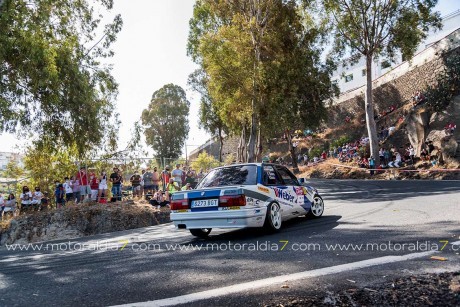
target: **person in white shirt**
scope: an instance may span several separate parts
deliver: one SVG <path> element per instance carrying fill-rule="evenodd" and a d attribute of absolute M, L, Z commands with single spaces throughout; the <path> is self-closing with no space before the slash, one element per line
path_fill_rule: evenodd
<path fill-rule="evenodd" d="M 21 212 L 23 212 L 28 211 L 30 206 L 32 202 L 33 196 L 30 190 L 27 186 L 23 186 L 22 193 L 20 194 L 21 206 Z"/>
<path fill-rule="evenodd" d="M 66 195 L 66 202 L 73 201 L 74 199 L 73 187 L 72 183 L 69 178 L 70 177 L 66 177 L 64 178 L 65 182 L 63 184 L 64 191 Z"/>
<path fill-rule="evenodd" d="M 35 209 L 36 210 L 38 210 L 41 203 L 41 199 L 43 198 L 43 194 L 40 190 L 40 187 L 35 187 L 35 191 L 33 193 L 31 204 Z"/>

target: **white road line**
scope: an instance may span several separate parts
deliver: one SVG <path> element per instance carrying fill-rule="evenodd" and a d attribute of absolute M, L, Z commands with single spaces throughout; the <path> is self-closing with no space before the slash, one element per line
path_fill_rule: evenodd
<path fill-rule="evenodd" d="M 408 260 L 425 257 L 436 253 L 436 251 L 428 251 L 426 252 L 414 253 L 401 256 L 388 256 L 376 258 L 350 263 L 329 267 L 313 270 L 267 278 L 233 285 L 214 289 L 185 295 L 163 299 L 113 306 L 116 307 L 124 307 L 131 306 L 135 307 L 160 306 L 170 306 L 188 303 L 200 300 L 232 294 L 240 292 L 245 292 L 256 289 L 283 283 L 287 281 L 292 281 L 309 278 L 339 273 L 363 268 Z"/>

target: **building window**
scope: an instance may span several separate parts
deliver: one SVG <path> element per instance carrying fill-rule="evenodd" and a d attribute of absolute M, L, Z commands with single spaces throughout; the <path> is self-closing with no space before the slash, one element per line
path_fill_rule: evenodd
<path fill-rule="evenodd" d="M 348 74 L 350 75 L 346 75 L 345 78 L 345 82 L 347 83 L 353 80 L 353 74 Z"/>
<path fill-rule="evenodd" d="M 391 67 L 391 63 L 388 61 L 384 61 L 382 62 L 381 63 L 381 68 L 384 69 Z"/>
<path fill-rule="evenodd" d="M 366 69 L 362 69 L 362 76 L 366 76 L 367 72 L 367 70 Z"/>

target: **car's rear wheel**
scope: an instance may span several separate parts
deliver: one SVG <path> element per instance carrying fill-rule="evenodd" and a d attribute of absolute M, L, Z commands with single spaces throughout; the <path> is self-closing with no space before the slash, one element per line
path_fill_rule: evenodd
<path fill-rule="evenodd" d="M 201 229 L 189 229 L 192 235 L 197 237 L 204 238 L 208 237 L 212 229 L 213 228 L 205 228 Z"/>
<path fill-rule="evenodd" d="M 268 205 L 267 209 L 267 213 L 265 221 L 264 227 L 271 231 L 279 231 L 281 228 L 282 222 L 281 209 L 279 204 L 275 202 L 273 202 Z"/>
<path fill-rule="evenodd" d="M 307 215 L 308 217 L 317 218 L 321 217 L 324 211 L 324 203 L 322 199 L 319 195 L 315 195 L 313 199 L 312 205 L 310 210 Z"/>

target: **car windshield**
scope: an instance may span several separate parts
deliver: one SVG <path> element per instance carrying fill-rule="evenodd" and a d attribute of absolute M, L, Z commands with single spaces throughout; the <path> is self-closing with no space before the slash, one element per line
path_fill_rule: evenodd
<path fill-rule="evenodd" d="M 225 167 L 212 170 L 196 187 L 198 189 L 202 188 L 223 186 L 236 185 L 253 185 L 257 184 L 257 165 L 236 165 L 234 166 Z"/>

